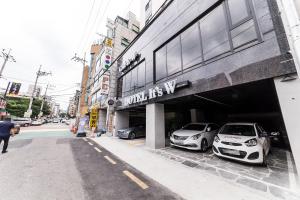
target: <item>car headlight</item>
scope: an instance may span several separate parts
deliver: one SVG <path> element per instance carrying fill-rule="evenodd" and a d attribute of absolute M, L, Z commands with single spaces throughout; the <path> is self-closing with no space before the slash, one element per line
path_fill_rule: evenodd
<path fill-rule="evenodd" d="M 197 134 L 191 137 L 193 138 L 191 139 L 195 140 L 199 139 L 201 136 L 201 134 Z"/>
<path fill-rule="evenodd" d="M 219 142 L 220 140 L 220 138 L 216 135 L 214 138 L 214 140 L 215 142 Z"/>
<path fill-rule="evenodd" d="M 254 137 L 254 139 L 251 139 L 245 142 L 246 146 L 251 147 L 252 146 L 256 146 L 257 145 L 257 141 Z"/>

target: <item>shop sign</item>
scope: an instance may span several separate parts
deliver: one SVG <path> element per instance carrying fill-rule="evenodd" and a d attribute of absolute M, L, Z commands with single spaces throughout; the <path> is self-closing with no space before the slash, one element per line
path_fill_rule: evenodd
<path fill-rule="evenodd" d="M 92 127 L 96 127 L 97 125 L 98 113 L 98 109 L 97 108 L 93 108 L 91 109 L 90 118 L 90 125 L 91 129 Z"/>
<path fill-rule="evenodd" d="M 103 55 L 105 57 L 101 58 L 103 59 L 103 63 L 104 63 L 103 69 L 108 70 L 111 64 L 112 58 L 112 49 L 111 47 L 107 47 L 106 46 L 105 51 Z"/>
<path fill-rule="evenodd" d="M 105 94 L 104 95 L 109 93 L 109 75 L 103 75 L 102 77 L 101 90 L 101 94 Z"/>
<path fill-rule="evenodd" d="M 176 80 L 170 80 L 172 81 L 165 82 L 162 87 L 157 86 L 148 90 L 148 94 L 146 96 L 146 91 L 143 91 L 130 96 L 125 98 L 124 104 L 127 105 L 136 104 L 134 103 L 139 103 L 152 99 L 163 96 L 165 94 L 173 94 L 175 90 L 176 84 Z M 166 91 L 166 93 L 163 92 Z"/>
<path fill-rule="evenodd" d="M 113 40 L 110 38 L 106 38 L 105 43 L 106 46 L 111 47 L 112 47 L 113 43 Z"/>

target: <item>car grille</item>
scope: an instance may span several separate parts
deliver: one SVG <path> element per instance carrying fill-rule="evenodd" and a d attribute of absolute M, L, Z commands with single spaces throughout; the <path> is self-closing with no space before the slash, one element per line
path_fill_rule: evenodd
<path fill-rule="evenodd" d="M 236 150 L 238 151 L 240 155 L 238 155 L 230 154 L 224 151 L 228 150 L 232 150 L 230 149 L 229 149 L 218 147 L 220 148 L 218 148 L 221 154 L 228 156 L 237 158 L 241 158 L 241 159 L 245 158 L 245 157 L 247 154 L 248 153 L 244 151 L 240 151 Z"/>
<path fill-rule="evenodd" d="M 222 141 L 221 143 L 226 145 L 235 146 L 242 146 L 242 144 L 240 143 L 226 142 Z"/>
<path fill-rule="evenodd" d="M 124 132 L 125 131 L 118 131 L 118 135 L 122 135 Z"/>
<path fill-rule="evenodd" d="M 185 140 L 189 137 L 187 136 L 181 136 L 173 135 L 174 139 L 179 140 Z"/>

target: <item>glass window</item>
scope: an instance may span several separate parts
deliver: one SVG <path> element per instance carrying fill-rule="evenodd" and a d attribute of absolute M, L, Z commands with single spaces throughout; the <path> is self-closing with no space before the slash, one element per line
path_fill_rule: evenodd
<path fill-rule="evenodd" d="M 230 50 L 230 46 L 228 38 L 228 34 L 226 24 L 226 19 L 224 11 L 223 6 L 221 5 L 214 10 L 205 17 L 204 18 L 200 20 L 200 27 L 202 39 L 203 49 L 204 59 L 206 60 L 214 57 L 226 52 Z"/>
<path fill-rule="evenodd" d="M 152 59 L 150 62 L 149 60 L 145 62 L 146 64 L 146 83 L 149 83 L 153 81 L 153 64 Z"/>
<path fill-rule="evenodd" d="M 182 52 L 183 66 L 184 69 L 201 62 L 202 61 L 202 57 L 201 48 L 199 31 L 198 24 L 195 24 L 188 29 L 184 31 L 181 35 Z"/>
<path fill-rule="evenodd" d="M 252 125 L 225 125 L 222 129 L 220 133 L 219 134 L 231 135 L 246 136 L 256 136 L 256 131 L 255 133 L 254 126 Z"/>
<path fill-rule="evenodd" d="M 137 78 L 138 80 L 137 67 L 135 67 L 131 72 L 131 86 L 130 90 L 137 89 L 137 85 L 138 81 Z"/>
<path fill-rule="evenodd" d="M 248 11 L 247 4 L 246 0 L 228 0 L 228 3 L 230 14 L 232 25 L 234 25 L 240 22 L 244 19 L 248 17 L 249 16 Z"/>
<path fill-rule="evenodd" d="M 130 72 L 126 74 L 125 77 L 125 92 L 129 91 L 131 86 L 131 72 Z"/>
<path fill-rule="evenodd" d="M 180 38 L 179 36 L 175 38 L 167 44 L 167 71 L 168 75 L 171 75 L 177 72 L 181 71 L 181 49 L 180 42 Z"/>
<path fill-rule="evenodd" d="M 166 63 L 166 46 L 163 47 L 157 51 L 156 51 L 155 55 L 156 67 L 156 80 L 159 80 L 166 77 L 167 76 Z"/>
<path fill-rule="evenodd" d="M 137 71 L 138 75 L 138 87 L 141 88 L 139 87 L 144 87 L 145 83 L 145 62 L 143 62 L 139 64 L 138 69 L 138 73 Z"/>
<path fill-rule="evenodd" d="M 240 46 L 249 42 L 257 39 L 257 35 L 253 19 L 239 26 L 231 31 L 231 34 L 234 48 L 240 47 Z"/>

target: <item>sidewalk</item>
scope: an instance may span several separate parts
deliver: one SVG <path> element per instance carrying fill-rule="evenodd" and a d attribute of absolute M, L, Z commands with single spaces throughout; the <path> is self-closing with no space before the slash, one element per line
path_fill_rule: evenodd
<path fill-rule="evenodd" d="M 128 141 L 103 135 L 98 138 L 92 138 L 95 142 L 137 169 L 146 175 L 188 200 L 221 200 L 269 200 L 278 199 L 269 193 L 261 192 L 233 182 L 229 180 L 228 181 L 212 174 L 204 170 L 201 170 L 184 165 L 176 161 L 168 159 L 156 153 L 152 150 L 147 148 L 144 144 L 138 145 L 133 145 Z"/>

